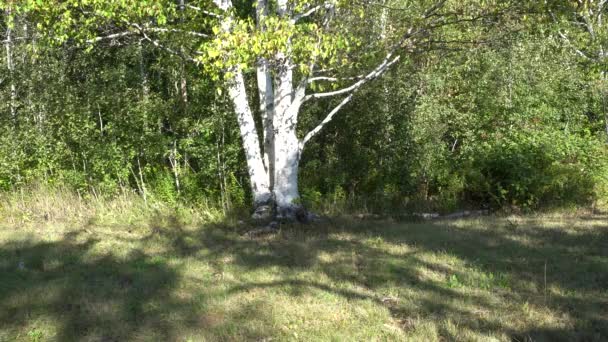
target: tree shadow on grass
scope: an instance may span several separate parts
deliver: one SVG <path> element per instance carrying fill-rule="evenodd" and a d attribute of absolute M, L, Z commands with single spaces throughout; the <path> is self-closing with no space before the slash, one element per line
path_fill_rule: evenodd
<path fill-rule="evenodd" d="M 210 249 L 216 256 L 233 255 L 236 263 L 246 270 L 262 269 L 273 266 L 283 269 L 284 279 L 273 282 L 246 283 L 231 288 L 231 294 L 258 288 L 265 289 L 290 287 L 297 294 L 319 290 L 335 294 L 351 300 L 367 299 L 386 306 L 397 322 L 409 322 L 412 317 L 425 317 L 432 320 L 456 320 L 461 328 L 487 335 L 507 336 L 514 341 L 599 341 L 608 339 L 608 224 L 584 229 L 567 229 L 542 227 L 542 221 L 529 220 L 519 225 L 503 220 L 488 220 L 473 228 L 460 226 L 454 222 L 395 224 L 383 222 L 361 224 L 350 222 L 338 224 L 327 232 L 301 231 L 302 227 L 287 228 L 276 238 L 252 240 L 230 235 L 214 236 L 207 234 L 200 237 L 200 247 Z M 561 323 L 535 322 L 531 319 L 522 319 L 523 324 L 515 327 L 494 316 L 520 311 L 522 306 L 531 306 L 562 319 Z M 406 303 L 392 300 L 383 290 L 388 285 L 405 289 L 415 289 L 418 297 Z M 332 284 L 348 283 L 365 291 L 353 291 L 338 285 L 299 279 L 298 272 L 311 269 L 330 279 Z M 458 268 L 448 267 L 438 262 L 430 262 L 423 257 L 425 253 L 448 255 L 460 260 L 464 266 Z M 448 283 L 451 276 L 461 280 L 470 278 L 469 269 L 484 277 L 456 285 Z M 420 273 L 425 269 L 443 275 L 445 280 L 430 280 Z M 387 245 L 392 246 L 406 245 L 411 247 L 407 253 L 392 253 Z M 481 313 L 452 303 L 472 303 Z M 459 339 L 443 329 L 439 334 L 448 339 Z M 330 260 L 325 260 L 321 255 L 334 254 Z"/>
<path fill-rule="evenodd" d="M 143 338 L 150 335 L 169 340 L 172 334 L 172 329 L 163 318 L 166 312 L 176 310 L 183 314 L 182 304 L 170 294 L 178 276 L 177 272 L 159 261 L 151 260 L 141 253 L 134 252 L 123 258 L 111 255 L 89 255 L 97 241 L 90 239 L 79 239 L 75 233 L 58 242 L 38 242 L 23 241 L 10 245 L 0 246 L 0 258 L 6 262 L 0 277 L 0 325 L 4 331 L 19 328 L 36 321 L 30 332 L 35 335 L 36 325 L 43 326 L 48 323 L 57 325 L 53 339 L 59 341 L 81 340 L 108 341 Z"/>
<path fill-rule="evenodd" d="M 233 227 L 213 225 L 192 229 L 182 226 L 176 218 L 160 220 L 154 218 L 148 236 L 131 238 L 124 230 L 112 235 L 126 244 L 151 241 L 162 245 L 160 252 L 152 253 L 133 248 L 125 255 L 111 250 L 101 254 L 95 247 L 107 236 L 79 231 L 53 242 L 26 239 L 0 245 L 0 341 L 4 336 L 14 337 L 25 329 L 46 325 L 55 326 L 54 341 L 177 340 L 186 330 L 207 331 L 204 335 L 213 340 L 245 339 L 252 340 L 284 335 L 270 324 L 273 319 L 264 300 L 250 301 L 229 310 L 212 310 L 204 303 L 222 298 L 226 301 L 254 290 L 265 292 L 280 290 L 294 297 L 315 293 L 329 293 L 352 302 L 369 301 L 386 308 L 393 320 L 406 332 L 414 328 L 416 320 L 458 322 L 458 327 L 482 335 L 505 336 L 514 341 L 550 341 L 563 340 L 600 341 L 608 338 L 608 225 L 597 221 L 594 229 L 539 228 L 540 222 L 529 220 L 518 225 L 504 220 L 489 220 L 470 226 L 462 226 L 455 222 L 405 223 L 345 221 L 319 227 L 285 227 L 278 235 L 252 239 Z M 186 259 L 208 265 L 213 273 L 233 272 L 236 279 L 208 288 L 202 280 L 190 281 L 193 288 L 183 289 L 183 273 L 169 258 Z M 539 308 L 565 320 L 568 324 L 548 325 L 523 319 L 524 325 L 515 327 L 495 317 L 518 309 L 523 305 Z M 438 324 L 438 333 L 443 339 L 456 340 L 462 337 Z M 279 279 L 259 280 L 250 275 L 274 271 Z M 471 279 L 470 272 L 495 275 L 492 281 Z M 407 298 L 395 298 L 386 288 L 395 288 L 411 295 Z M 429 260 L 429 256 L 448 256 L 461 263 L 455 267 L 443 259 Z M 459 281 L 448 283 L 452 276 Z"/>
<path fill-rule="evenodd" d="M 158 253 L 146 253 L 136 247 L 123 252 L 110 250 L 100 252 L 97 246 L 103 238 L 110 239 L 110 235 L 98 234 L 102 238 L 93 238 L 84 229 L 66 234 L 60 241 L 44 242 L 34 237 L 21 239 L 0 245 L 0 341 L 28 340 L 37 341 L 183 341 L 188 331 L 213 331 L 206 336 L 219 339 L 228 329 L 234 329 L 229 321 L 236 320 L 244 312 L 248 312 L 261 322 L 269 319 L 264 312 L 264 303 L 248 303 L 227 313 L 217 313 L 206 310 L 205 305 L 214 295 L 214 291 L 206 291 L 204 284 L 192 291 L 182 289 L 183 279 L 179 266 L 172 265 L 166 260 L 177 253 L 185 253 L 185 247 L 179 244 L 179 238 L 175 248 Z M 254 327 L 245 326 L 235 335 L 254 339 L 258 336 L 269 336 L 262 323 Z M 129 244 L 142 239 L 127 237 L 124 231 L 125 238 L 121 243 Z M 183 237 L 179 229 L 173 234 Z"/>

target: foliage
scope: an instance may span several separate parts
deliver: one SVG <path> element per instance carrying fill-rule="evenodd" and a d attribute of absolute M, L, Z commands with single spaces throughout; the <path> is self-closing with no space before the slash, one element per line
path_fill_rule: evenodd
<path fill-rule="evenodd" d="M 450 52 L 423 55 L 407 64 L 403 64 L 353 105 L 329 129 L 326 139 L 306 154 L 308 164 L 303 169 L 307 187 L 324 189 L 330 194 L 337 185 L 346 189 L 353 198 L 368 199 L 366 207 L 373 211 L 393 210 L 405 206 L 417 210 L 437 209 L 447 211 L 464 206 L 501 208 L 512 207 L 531 209 L 588 204 L 605 197 L 607 155 L 601 99 L 588 75 L 578 71 L 578 64 L 567 47 L 560 46 L 558 42 L 519 32 L 511 37 L 473 46 L 464 53 Z"/>
<path fill-rule="evenodd" d="M 0 60 L 0 167 L 0 190 L 15 191 L 34 182 L 72 189 L 85 197 L 110 198 L 134 191 L 149 201 L 161 201 L 171 205 L 213 203 L 224 211 L 241 210 L 250 203 L 247 175 L 237 122 L 222 87 L 226 69 L 242 66 L 249 88 L 256 84 L 251 72 L 257 57 L 288 52 L 296 65 L 296 78 L 306 74 L 309 59 L 320 59 L 320 65 L 352 78 L 374 65 L 406 30 L 424 21 L 420 14 L 435 1 L 338 2 L 339 20 L 330 29 L 319 26 L 320 15 L 293 23 L 277 15 L 264 16 L 261 27 L 256 25 L 254 1 L 237 2 L 231 30 L 222 32 L 219 18 L 191 9 L 181 9 L 177 2 L 154 0 L 141 7 L 138 1 L 2 1 L 2 37 L 15 39 L 4 43 L 14 63 L 10 68 L 7 57 Z M 408 52 L 399 64 L 359 94 L 305 149 L 300 171 L 303 202 L 309 207 L 327 211 L 360 210 L 379 212 L 434 210 L 449 211 L 461 207 L 518 207 L 530 209 L 558 206 L 586 205 L 605 200 L 608 187 L 605 84 L 600 61 L 590 62 L 575 51 L 596 55 L 602 49 L 604 29 L 592 37 L 569 19 L 573 8 L 582 13 L 574 19 L 583 20 L 589 9 L 569 2 L 529 5 L 507 1 L 470 1 L 447 1 L 437 16 L 437 28 L 420 38 L 426 45 L 401 46 Z M 323 99 L 303 107 L 299 125 L 300 136 L 316 126 L 339 100 Z M 152 43 L 159 40 L 172 50 L 196 51 L 197 66 Z M 313 83 L 313 91 L 328 91 L 353 80 Z M 293 12 L 304 13 L 319 1 L 291 1 Z M 220 11 L 207 0 L 187 3 L 216 15 Z M 182 34 L 186 31 L 219 35 L 214 39 Z M 133 24 L 144 25 L 147 41 Z M 297 42 L 287 52 L 286 36 Z M 104 39 L 117 31 L 125 36 Z M 255 112 L 257 123 L 261 125 L 261 113 Z"/>

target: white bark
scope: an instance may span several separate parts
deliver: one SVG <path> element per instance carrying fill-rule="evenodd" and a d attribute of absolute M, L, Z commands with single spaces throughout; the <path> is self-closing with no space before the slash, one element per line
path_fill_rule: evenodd
<path fill-rule="evenodd" d="M 274 117 L 274 90 L 271 70 L 267 59 L 263 57 L 258 59 L 257 72 L 257 82 L 260 105 L 260 112 L 262 116 L 262 120 L 264 131 L 264 161 L 266 169 L 269 175 L 270 187 L 272 191 L 274 181 L 274 127 L 273 123 Z M 267 0 L 258 0 L 256 10 L 256 16 L 258 28 L 261 32 L 265 30 L 263 22 L 264 17 L 268 15 Z"/>
<path fill-rule="evenodd" d="M 224 11 L 226 11 L 232 8 L 233 7 L 232 2 L 231 0 L 213 0 L 214 4 L 218 7 Z"/>
<path fill-rule="evenodd" d="M 288 7 L 288 0 L 277 0 L 277 14 L 281 17 L 283 17 L 287 15 Z"/>
<path fill-rule="evenodd" d="M 228 93 L 233 103 L 236 114 L 246 158 L 251 187 L 254 199 L 254 206 L 257 207 L 269 203 L 272 199 L 269 176 L 264 164 L 260 146 L 258 134 L 252 112 L 248 102 L 244 78 L 242 72 L 235 68 L 231 72 L 234 76 L 228 82 Z M 232 8 L 232 4 L 230 0 L 214 0 L 214 3 L 221 9 L 226 11 Z M 222 29 L 226 31 L 230 30 L 232 18 L 227 16 L 222 24 Z"/>
<path fill-rule="evenodd" d="M 146 69 L 146 65 L 144 56 L 144 52 L 141 39 L 138 44 L 139 66 L 141 84 L 142 98 L 144 101 L 148 101 L 150 92 L 148 76 Z"/>
<path fill-rule="evenodd" d="M 274 191 L 275 199 L 279 215 L 293 218 L 299 197 L 298 184 L 298 173 L 300 154 L 300 142 L 296 134 L 298 118 L 298 114 L 301 102 L 301 95 L 294 99 L 293 88 L 293 74 L 287 61 L 283 66 L 278 75 L 275 93 L 276 102 L 275 109 L 274 125 L 275 131 L 275 154 Z"/>
<path fill-rule="evenodd" d="M 275 145 L 273 191 L 276 203 L 278 216 L 293 219 L 299 206 L 297 202 L 299 198 L 298 181 L 298 173 L 300 154 L 300 142 L 296 133 L 301 100 L 294 98 L 294 84 L 291 60 L 288 55 L 290 51 L 283 53 L 278 53 L 274 59 L 278 66 L 274 95 L 275 99 L 273 127 L 274 131 Z M 277 0 L 277 14 L 281 17 L 288 17 L 288 8 L 286 0 Z"/>
<path fill-rule="evenodd" d="M 373 70 L 358 82 L 346 88 L 340 90 L 324 93 L 311 94 L 304 97 L 302 101 L 307 101 L 311 99 L 329 97 L 344 94 L 348 94 L 326 117 L 321 123 L 307 134 L 302 141 L 301 148 L 311 139 L 324 128 L 325 125 L 328 124 L 341 109 L 352 100 L 354 93 L 358 91 L 363 85 L 381 76 L 394 64 L 400 60 L 400 56 L 394 56 L 392 51 L 386 55 L 384 60 Z"/>
<path fill-rule="evenodd" d="M 268 61 L 264 58 L 260 58 L 257 68 L 257 82 L 260 104 L 260 112 L 262 116 L 262 120 L 264 129 L 264 163 L 269 174 L 272 178 L 274 167 L 274 128 L 273 124 L 274 114 L 274 98 L 272 78 L 271 72 L 268 65 Z M 273 183 L 271 179 L 270 183 Z"/>
<path fill-rule="evenodd" d="M 292 210 L 295 206 L 299 197 L 298 184 L 298 173 L 300 154 L 299 141 L 296 135 L 295 128 L 287 127 L 281 127 L 281 134 L 276 135 L 276 140 L 275 142 L 277 147 L 275 161 L 274 192 L 276 204 L 280 215 L 285 216 L 293 215 Z"/>
<path fill-rule="evenodd" d="M 248 103 L 244 79 L 241 72 L 235 70 L 233 78 L 228 86 L 229 94 L 235 109 L 245 152 L 251 186 L 254 197 L 254 202 L 255 206 L 270 202 L 271 197 L 269 178 L 263 163 L 260 147 L 258 135 L 252 113 Z"/>
<path fill-rule="evenodd" d="M 7 67 L 9 75 L 10 89 L 10 103 L 9 103 L 11 118 L 15 119 L 16 115 L 16 98 L 17 100 L 16 88 L 14 80 L 14 71 L 13 52 L 13 48 L 12 29 L 8 24 L 7 26 L 6 37 L 5 41 L 6 59 Z M 11 16 L 11 8 L 9 7 L 6 11 L 7 18 Z"/>

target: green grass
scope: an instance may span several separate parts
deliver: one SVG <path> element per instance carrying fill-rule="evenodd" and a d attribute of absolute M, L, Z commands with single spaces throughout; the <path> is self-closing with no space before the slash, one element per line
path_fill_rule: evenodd
<path fill-rule="evenodd" d="M 446 341 L 608 341 L 608 218 L 597 216 L 573 218 L 548 217 L 492 218 L 416 223 L 338 219 L 321 226 L 284 226 L 278 235 L 251 239 L 241 234 L 251 228 L 243 224 L 186 224 L 166 213 L 132 223 L 29 221 L 25 223 L 0 223 L 0 341 L 364 341 L 379 340 Z"/>

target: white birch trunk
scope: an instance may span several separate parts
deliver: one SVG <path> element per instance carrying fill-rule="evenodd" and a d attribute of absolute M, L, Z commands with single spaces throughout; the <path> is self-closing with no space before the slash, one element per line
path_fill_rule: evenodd
<path fill-rule="evenodd" d="M 10 103 L 9 103 L 11 118 L 15 120 L 16 114 L 16 98 L 17 98 L 15 82 L 14 81 L 14 73 L 13 50 L 13 46 L 12 31 L 11 27 L 7 25 L 6 38 L 5 42 L 6 58 L 7 67 L 9 75 L 10 89 Z M 10 17 L 12 13 L 10 6 L 6 11 L 7 17 Z M 7 21 L 8 24 L 8 18 Z"/>
<path fill-rule="evenodd" d="M 300 98 L 296 100 L 294 92 L 292 64 L 290 59 L 286 54 L 280 53 L 276 55 L 276 62 L 280 65 L 276 79 L 275 90 L 275 107 L 273 124 L 274 124 L 275 153 L 274 160 L 274 180 L 273 191 L 275 199 L 278 218 L 295 219 L 298 211 L 301 207 L 299 203 L 298 174 L 300 155 L 300 142 L 296 133 L 300 103 Z M 288 16 L 287 0 L 277 0 L 277 14 L 281 17 Z"/>
<path fill-rule="evenodd" d="M 254 206 L 257 207 L 269 203 L 272 198 L 270 190 L 269 178 L 264 165 L 261 153 L 258 135 L 253 116 L 248 102 L 243 74 L 239 71 L 236 71 L 228 87 L 229 95 L 234 105 L 246 158 L 251 187 L 254 199 Z"/>
<path fill-rule="evenodd" d="M 265 167 L 256 127 L 252 111 L 248 102 L 244 77 L 241 71 L 236 68 L 230 72 L 234 75 L 228 82 L 228 92 L 236 113 L 246 159 L 256 214 L 259 208 L 266 207 L 272 202 L 272 196 L 269 177 L 268 173 Z M 231 0 L 214 0 L 214 3 L 222 10 L 227 11 L 232 8 L 232 4 Z M 222 29 L 227 32 L 230 30 L 232 18 L 228 15 L 222 24 Z"/>
<path fill-rule="evenodd" d="M 299 106 L 294 106 L 293 81 L 293 73 L 290 67 L 290 63 L 285 57 L 280 55 L 276 58 L 283 61 L 281 68 L 278 72 L 275 88 L 275 110 L 274 117 L 275 141 L 274 184 L 273 188 L 277 209 L 277 213 L 279 217 L 289 219 L 294 219 L 298 208 L 297 200 L 299 199 L 298 182 L 298 171 L 300 155 L 300 143 L 296 134 Z"/>
<path fill-rule="evenodd" d="M 264 131 L 264 163 L 267 171 L 270 177 L 269 181 L 272 189 L 274 174 L 274 127 L 273 123 L 274 115 L 274 97 L 272 79 L 271 73 L 269 69 L 268 62 L 265 58 L 261 58 L 257 67 L 257 79 L 258 91 L 260 99 L 260 112 L 262 116 L 262 120 Z"/>
<path fill-rule="evenodd" d="M 298 178 L 299 163 L 302 150 L 307 142 L 323 128 L 352 98 L 354 94 L 366 83 L 379 77 L 392 65 L 399 60 L 399 56 L 394 56 L 395 47 L 375 69 L 350 86 L 336 91 L 306 95 L 306 86 L 309 80 L 303 78 L 298 86 L 294 87 L 293 67 L 288 42 L 287 51 L 276 54 L 270 61 L 259 57 L 257 68 L 257 83 L 260 101 L 260 109 L 264 129 L 262 150 L 253 115 L 247 97 L 245 83 L 242 72 L 236 68 L 230 71 L 233 76 L 229 82 L 228 89 L 237 117 L 247 161 L 256 212 L 254 218 L 258 213 L 258 209 L 267 210 L 272 204 L 276 205 L 276 213 L 279 218 L 307 220 L 308 216 L 302 218 L 299 214 L 305 214 L 299 201 Z M 324 120 L 301 140 L 297 136 L 298 115 L 302 104 L 308 100 L 341 95 L 346 96 L 327 116 Z M 276 0 L 276 14 L 283 19 L 294 20 L 289 12 L 288 0 Z M 256 10 L 258 29 L 264 30 L 262 17 L 268 12 L 267 0 L 258 0 Z M 221 9 L 226 11 L 232 8 L 232 0 L 212 0 Z M 229 33 L 232 19 L 227 11 L 221 29 Z"/>
<path fill-rule="evenodd" d="M 257 82 L 260 105 L 260 112 L 262 116 L 263 131 L 264 137 L 263 141 L 264 153 L 264 163 L 269 176 L 270 189 L 273 190 L 274 178 L 274 127 L 273 123 L 274 115 L 274 96 L 272 75 L 268 61 L 265 57 L 259 58 L 256 70 L 257 74 Z M 263 18 L 268 15 L 267 0 L 258 0 L 256 8 L 256 17 L 258 28 L 262 33 L 265 29 L 263 22 Z"/>
<path fill-rule="evenodd" d="M 275 136 L 275 162 L 274 193 L 277 209 L 277 213 L 280 217 L 290 219 L 295 218 L 296 213 L 300 206 L 298 202 L 299 197 L 298 182 L 298 174 L 300 155 L 300 143 L 296 133 L 296 121 L 297 111 L 288 110 L 277 127 L 277 133 Z"/>

